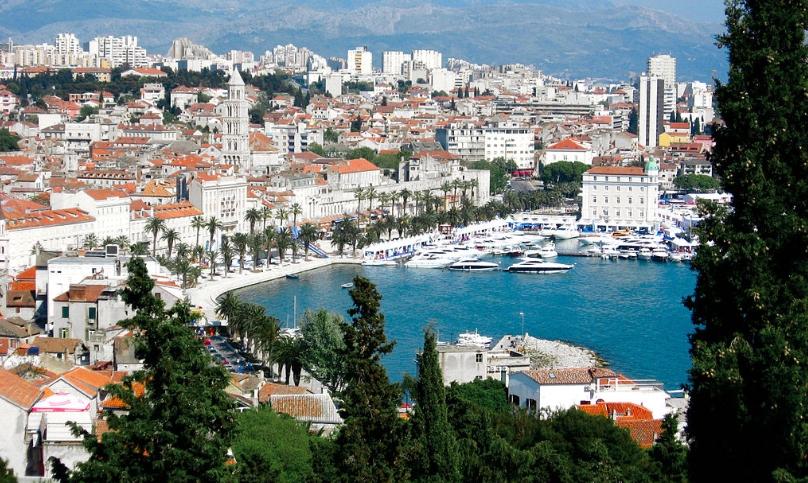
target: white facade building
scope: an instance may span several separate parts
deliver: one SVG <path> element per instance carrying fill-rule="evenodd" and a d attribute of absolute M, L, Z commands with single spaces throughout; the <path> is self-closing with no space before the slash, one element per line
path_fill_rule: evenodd
<path fill-rule="evenodd" d="M 412 60 L 412 56 L 401 51 L 383 51 L 383 63 L 382 72 L 386 74 L 398 76 L 402 75 L 403 70 L 402 67 L 404 62 Z"/>
<path fill-rule="evenodd" d="M 652 156 L 644 168 L 632 167 L 594 167 L 583 174 L 582 207 L 579 226 L 592 226 L 609 228 L 652 228 L 657 220 L 659 188 L 659 167 Z"/>
<path fill-rule="evenodd" d="M 664 113 L 667 118 L 676 108 L 677 85 L 676 82 L 676 59 L 666 54 L 661 54 L 650 57 L 647 64 L 647 72 L 648 76 L 661 78 L 664 82 Z"/>
<path fill-rule="evenodd" d="M 223 226 L 221 233 L 245 231 L 246 225 L 244 218 L 247 208 L 247 181 L 245 177 L 221 176 L 214 174 L 198 173 L 189 185 L 189 199 L 193 205 L 203 211 L 208 218 L 212 216 L 221 222 Z M 218 237 L 214 237 L 214 249 L 218 248 L 216 241 Z"/>
<path fill-rule="evenodd" d="M 638 123 L 639 143 L 647 148 L 652 148 L 658 146 L 658 138 L 660 134 L 664 132 L 663 124 L 664 116 L 664 81 L 662 78 L 650 76 L 641 76 L 639 87 L 639 102 Z"/>
<path fill-rule="evenodd" d="M 441 68 L 442 66 L 442 53 L 434 50 L 427 50 L 421 49 L 421 50 L 412 50 L 412 58 L 413 62 L 421 62 L 425 68 L 429 70 Z"/>
<path fill-rule="evenodd" d="M 138 46 L 138 40 L 136 36 L 130 36 L 116 37 L 109 36 L 105 37 L 97 37 L 89 42 L 89 55 L 107 59 L 109 61 L 112 68 L 118 67 L 127 64 L 131 67 L 147 67 L 149 64 L 146 52 L 144 48 Z"/>
<path fill-rule="evenodd" d="M 456 74 L 452 71 L 442 68 L 432 69 L 430 75 L 431 87 L 433 91 L 450 93 L 455 88 L 456 82 Z"/>
<path fill-rule="evenodd" d="M 93 232 L 100 243 L 106 237 L 116 238 L 123 235 L 129 238 L 129 218 L 130 198 L 124 191 L 112 189 L 92 189 L 73 193 L 67 192 L 51 193 L 51 206 L 56 209 L 79 208 L 85 211 L 96 220 Z M 83 245 L 83 239 L 79 242 Z"/>
<path fill-rule="evenodd" d="M 363 46 L 348 51 L 348 55 L 347 70 L 353 75 L 368 75 L 372 73 L 372 53 L 366 49 L 368 48 Z"/>
<path fill-rule="evenodd" d="M 492 160 L 499 157 L 515 162 L 520 170 L 534 169 L 534 156 L 535 150 L 533 130 L 524 124 L 508 120 L 490 122 L 484 129 L 485 137 L 485 159 Z"/>

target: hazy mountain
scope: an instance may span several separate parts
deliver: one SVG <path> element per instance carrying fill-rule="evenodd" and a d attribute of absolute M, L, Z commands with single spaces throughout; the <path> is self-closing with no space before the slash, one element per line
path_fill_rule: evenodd
<path fill-rule="evenodd" d="M 371 3 L 367 0 L 208 0 L 202 5 L 196 0 L 0 0 L 0 38 L 11 37 L 17 43 L 51 43 L 58 32 L 73 32 L 84 42 L 101 35 L 138 35 L 140 44 L 152 52 L 165 53 L 174 38 L 186 37 L 219 53 L 232 49 L 251 50 L 258 55 L 280 43 L 305 46 L 325 56 L 345 57 L 347 50 L 364 44 L 376 55 L 375 64 L 381 64 L 381 51 L 431 48 L 443 52 L 444 58 L 455 57 L 479 63 L 499 64 L 521 62 L 564 77 L 596 77 L 622 79 L 644 70 L 647 57 L 654 53 L 669 53 L 677 58 L 680 79 L 709 79 L 711 70 L 726 72 L 726 54 L 714 47 L 714 37 L 721 25 L 694 22 L 660 11 L 638 7 L 615 7 L 607 0 L 387 0 Z"/>

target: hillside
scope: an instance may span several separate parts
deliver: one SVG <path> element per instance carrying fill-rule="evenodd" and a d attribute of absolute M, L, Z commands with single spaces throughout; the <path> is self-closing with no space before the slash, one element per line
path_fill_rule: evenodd
<path fill-rule="evenodd" d="M 138 35 L 140 43 L 151 52 L 165 53 L 174 38 L 186 37 L 219 53 L 232 49 L 251 50 L 258 55 L 280 43 L 305 46 L 325 56 L 345 57 L 347 50 L 363 44 L 376 54 L 375 64 L 381 64 L 381 51 L 430 48 L 442 51 L 445 58 L 456 57 L 479 63 L 499 64 L 517 62 L 532 64 L 548 73 L 569 77 L 593 77 L 624 79 L 643 70 L 650 53 L 669 53 L 678 58 L 679 78 L 709 80 L 711 70 L 726 72 L 726 55 L 714 46 L 714 36 L 722 26 L 694 22 L 660 11 L 637 7 L 616 8 L 606 0 L 593 2 L 549 0 L 519 1 L 492 0 L 386 1 L 369 4 L 366 0 L 349 0 L 334 6 L 334 0 L 315 0 L 304 3 L 285 0 L 270 3 L 257 0 L 211 0 L 203 6 L 192 0 L 143 0 L 136 2 L 117 0 L 30 0 L 0 0 L 0 38 L 11 38 L 17 43 L 51 43 L 58 32 L 74 32 L 83 42 L 102 35 Z"/>

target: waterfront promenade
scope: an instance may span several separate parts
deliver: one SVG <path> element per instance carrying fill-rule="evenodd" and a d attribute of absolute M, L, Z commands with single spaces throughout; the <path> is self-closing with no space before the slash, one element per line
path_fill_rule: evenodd
<path fill-rule="evenodd" d="M 347 256 L 343 258 L 336 256 L 330 256 L 326 259 L 312 257 L 307 261 L 302 259 L 294 263 L 283 263 L 279 265 L 273 265 L 256 271 L 246 270 L 239 274 L 237 268 L 234 273 L 228 273 L 227 277 L 218 274 L 214 279 L 204 279 L 197 287 L 186 289 L 186 294 L 190 300 L 193 307 L 202 311 L 209 321 L 217 319 L 215 313 L 218 297 L 230 291 L 285 277 L 291 274 L 296 274 L 337 264 L 357 264 L 362 263 L 360 259 Z"/>

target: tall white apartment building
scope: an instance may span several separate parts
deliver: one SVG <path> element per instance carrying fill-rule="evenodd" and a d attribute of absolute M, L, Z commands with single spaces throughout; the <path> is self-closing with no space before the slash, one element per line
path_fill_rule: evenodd
<path fill-rule="evenodd" d="M 245 84 L 237 69 L 234 69 L 228 84 L 228 99 L 222 102 L 219 108 L 222 114 L 222 162 L 250 170 L 251 166 L 249 144 L 249 106 L 246 99 Z"/>
<path fill-rule="evenodd" d="M 63 55 L 78 55 L 83 53 L 83 50 L 79 41 L 74 34 L 65 33 L 61 33 L 56 36 L 55 45 L 57 53 Z"/>
<path fill-rule="evenodd" d="M 368 75 L 372 73 L 372 53 L 367 50 L 367 47 L 362 46 L 348 51 L 348 55 L 347 70 L 354 75 Z"/>
<path fill-rule="evenodd" d="M 412 58 L 413 62 L 422 62 L 424 66 L 427 70 L 437 69 L 442 67 L 442 53 L 434 50 L 412 50 Z"/>
<path fill-rule="evenodd" d="M 659 183 L 659 168 L 652 156 L 643 168 L 635 167 L 616 167 L 608 166 L 592 168 L 583 174 L 581 219 L 577 223 L 581 226 L 593 226 L 611 228 L 652 228 L 656 222 L 658 207 Z"/>
<path fill-rule="evenodd" d="M 412 56 L 401 51 L 383 51 L 383 65 L 382 70 L 384 74 L 397 75 L 402 75 L 404 62 L 410 61 L 412 60 Z"/>
<path fill-rule="evenodd" d="M 677 88 L 676 79 L 676 59 L 666 54 L 660 54 L 649 57 L 647 65 L 647 75 L 663 79 L 664 83 L 664 113 L 666 117 L 669 117 L 676 107 L 676 92 Z"/>
<path fill-rule="evenodd" d="M 97 37 L 89 42 L 89 55 L 108 59 L 112 68 L 127 64 L 132 67 L 148 67 L 148 61 L 146 50 L 138 45 L 138 41 L 136 36 L 131 36 L 115 37 L 110 36 L 106 37 Z"/>
<path fill-rule="evenodd" d="M 657 146 L 658 142 L 658 136 L 663 132 L 664 106 L 664 79 L 656 77 L 641 76 L 639 86 L 639 101 L 638 124 L 639 143 L 647 148 L 652 148 Z"/>
<path fill-rule="evenodd" d="M 485 159 L 490 160 L 501 157 L 507 160 L 513 160 L 520 170 L 533 170 L 535 165 L 534 158 L 535 148 L 533 130 L 524 124 L 510 120 L 489 121 L 484 129 L 485 137 Z"/>

